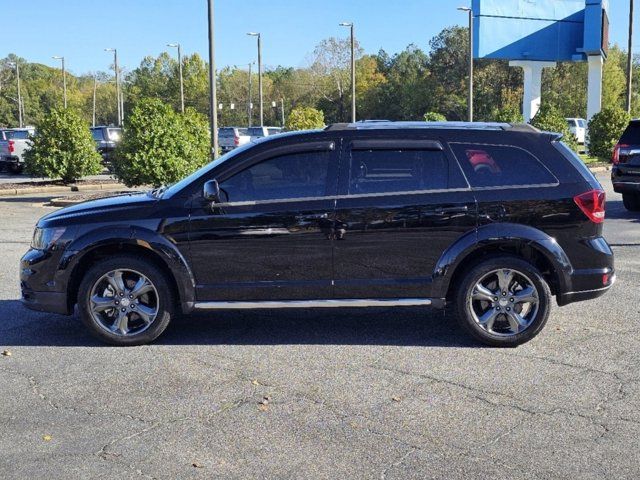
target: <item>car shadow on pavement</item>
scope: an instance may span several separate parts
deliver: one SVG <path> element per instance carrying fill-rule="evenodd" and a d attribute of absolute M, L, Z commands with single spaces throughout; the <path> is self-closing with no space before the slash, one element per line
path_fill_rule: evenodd
<path fill-rule="evenodd" d="M 175 317 L 164 334 L 154 342 L 160 345 L 362 345 L 452 347 L 475 348 L 482 346 L 465 335 L 451 316 L 439 311 L 415 307 L 390 309 L 375 308 L 365 309 L 317 309 L 229 311 Z M 25 308 L 16 300 L 0 300 L 0 346 L 47 346 L 98 347 L 105 346 L 89 334 L 77 316 L 70 317 L 30 311 Z"/>
<path fill-rule="evenodd" d="M 608 200 L 606 204 L 606 219 L 616 219 L 629 220 L 635 223 L 640 223 L 640 212 L 631 212 L 626 210 L 621 200 Z"/>

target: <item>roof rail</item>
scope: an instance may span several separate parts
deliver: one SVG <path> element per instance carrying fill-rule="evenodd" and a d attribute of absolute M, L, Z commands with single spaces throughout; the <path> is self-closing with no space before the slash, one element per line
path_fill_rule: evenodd
<path fill-rule="evenodd" d="M 445 122 L 405 121 L 369 120 L 352 123 L 338 123 L 330 125 L 324 129 L 329 131 L 350 130 L 382 130 L 405 129 L 446 129 L 469 130 L 506 130 L 528 132 L 534 133 L 540 131 L 533 126 L 526 124 L 515 124 L 495 122 L 457 122 L 459 121 Z"/>

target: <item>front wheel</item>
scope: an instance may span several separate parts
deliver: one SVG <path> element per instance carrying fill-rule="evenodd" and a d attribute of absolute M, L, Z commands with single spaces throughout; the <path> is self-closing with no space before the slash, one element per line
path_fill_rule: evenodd
<path fill-rule="evenodd" d="M 83 279 L 78 297 L 78 303 L 81 319 L 93 334 L 101 340 L 114 345 L 127 346 L 140 345 L 152 342 L 165 330 L 169 323 L 173 309 L 173 296 L 165 274 L 152 263 L 127 255 L 121 255 L 100 261 L 89 270 Z"/>
<path fill-rule="evenodd" d="M 623 203 L 625 208 L 629 211 L 640 211 L 640 194 L 628 193 L 623 194 Z"/>
<path fill-rule="evenodd" d="M 519 258 L 510 256 L 488 258 L 466 273 L 456 294 L 455 303 L 458 319 L 462 327 L 475 338 L 485 344 L 497 347 L 513 347 L 527 342 L 536 336 L 545 326 L 550 312 L 551 300 L 551 293 L 548 285 L 540 273 L 534 266 Z"/>

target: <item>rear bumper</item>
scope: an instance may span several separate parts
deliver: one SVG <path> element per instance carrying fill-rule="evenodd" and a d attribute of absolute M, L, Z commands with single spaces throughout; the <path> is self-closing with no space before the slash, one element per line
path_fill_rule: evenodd
<path fill-rule="evenodd" d="M 616 280 L 615 274 L 611 275 L 608 286 L 594 289 L 570 292 L 557 295 L 557 302 L 559 306 L 564 306 L 572 303 L 594 299 L 602 296 L 610 290 Z"/>
<path fill-rule="evenodd" d="M 617 193 L 640 193 L 640 166 L 636 167 L 626 167 L 614 166 L 611 173 L 611 177 L 614 190 Z M 637 169 L 638 173 L 634 173 Z"/>

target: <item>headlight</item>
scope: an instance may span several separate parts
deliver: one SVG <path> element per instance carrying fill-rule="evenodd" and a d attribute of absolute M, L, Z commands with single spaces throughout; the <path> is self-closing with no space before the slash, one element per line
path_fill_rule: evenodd
<path fill-rule="evenodd" d="M 37 228 L 35 229 L 32 241 L 31 247 L 35 249 L 46 250 L 55 245 L 57 241 L 61 238 L 67 228 L 61 227 L 59 228 L 43 228 L 45 229 Z"/>

